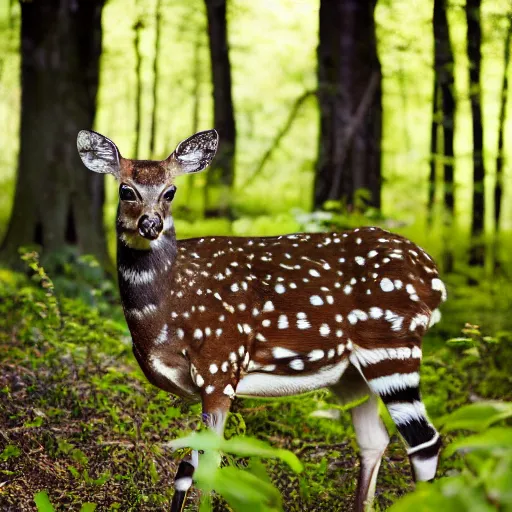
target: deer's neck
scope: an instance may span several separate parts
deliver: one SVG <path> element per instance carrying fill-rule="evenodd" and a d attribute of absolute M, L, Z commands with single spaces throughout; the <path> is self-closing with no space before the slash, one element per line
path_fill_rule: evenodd
<path fill-rule="evenodd" d="M 176 237 L 174 227 L 172 226 L 166 229 L 156 241 L 152 241 L 147 249 L 142 249 L 131 246 L 126 243 L 126 238 L 122 236 L 122 232 L 118 231 L 117 244 L 117 261 L 120 295 L 127 319 L 131 318 L 144 317 L 143 312 L 149 309 L 160 308 L 167 294 L 170 282 L 173 266 L 176 259 L 177 249 Z"/>

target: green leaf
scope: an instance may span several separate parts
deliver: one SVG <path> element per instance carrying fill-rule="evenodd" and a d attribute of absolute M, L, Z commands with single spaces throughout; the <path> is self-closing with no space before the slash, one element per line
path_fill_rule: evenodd
<path fill-rule="evenodd" d="M 412 509 L 416 512 L 438 512 L 446 509 L 447 502 L 446 500 L 438 488 L 433 486 L 429 487 L 423 486 L 418 486 L 418 488 L 412 493 L 405 496 L 388 509 L 388 512 L 410 512 Z M 450 508 L 450 512 L 466 512 L 462 510 Z"/>
<path fill-rule="evenodd" d="M 81 508 L 80 511 L 81 512 L 93 512 L 96 510 L 97 506 L 97 504 L 91 503 L 84 503 Z"/>
<path fill-rule="evenodd" d="M 14 445 L 7 445 L 4 449 L 0 454 L 0 460 L 5 461 L 6 461 L 10 458 L 15 457 L 19 457 L 21 454 L 21 449 L 18 447 Z"/>
<path fill-rule="evenodd" d="M 502 458 L 501 460 L 496 461 L 493 471 L 486 475 L 486 483 L 487 495 L 491 498 L 493 502 L 498 503 L 502 505 L 506 505 L 505 510 L 512 508 L 512 452 L 510 456 Z"/>
<path fill-rule="evenodd" d="M 452 338 L 446 341 L 446 344 L 453 347 L 469 347 L 474 346 L 475 343 L 473 339 L 469 338 L 461 337 L 455 337 L 457 338 Z"/>
<path fill-rule="evenodd" d="M 228 503 L 234 510 L 246 512 L 259 512 L 282 511 L 280 493 L 271 483 L 261 479 L 256 475 L 250 472 L 231 466 L 222 468 L 218 468 L 212 473 L 209 469 L 206 478 L 208 487 L 211 485 L 217 493 L 221 494 Z M 198 469 L 197 480 L 198 486 L 201 486 L 205 473 Z"/>
<path fill-rule="evenodd" d="M 508 427 L 493 427 L 482 433 L 472 435 L 454 442 L 447 447 L 444 455 L 449 456 L 459 450 L 465 449 L 470 450 L 483 450 L 499 454 L 512 451 L 512 428 Z"/>
<path fill-rule="evenodd" d="M 486 429 L 492 424 L 512 416 L 512 403 L 497 401 L 484 401 L 471 404 L 461 407 L 452 413 L 440 419 L 437 423 L 442 426 L 444 431 L 451 431 L 461 429 L 470 430 L 478 432 Z"/>
<path fill-rule="evenodd" d="M 198 450 L 211 450 L 222 451 L 235 454 L 239 456 L 246 457 L 256 456 L 267 458 L 277 458 L 288 464 L 297 473 L 302 471 L 303 467 L 296 455 L 287 450 L 275 448 L 264 442 L 254 438 L 248 437 L 237 437 L 227 440 L 211 431 L 206 431 L 198 433 L 193 433 L 187 436 L 174 440 L 169 443 L 172 448 L 176 449 L 189 447 Z"/>
<path fill-rule="evenodd" d="M 39 416 L 38 416 L 32 421 L 26 421 L 23 426 L 26 428 L 36 427 L 40 427 L 43 423 L 43 417 Z"/>
<path fill-rule="evenodd" d="M 46 491 L 41 491 L 34 496 L 34 500 L 37 507 L 38 512 L 56 512 L 52 505 L 49 499 L 48 495 Z"/>

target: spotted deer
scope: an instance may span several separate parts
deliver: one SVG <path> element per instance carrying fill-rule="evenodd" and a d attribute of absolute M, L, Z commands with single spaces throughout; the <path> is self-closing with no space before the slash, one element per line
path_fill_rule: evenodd
<path fill-rule="evenodd" d="M 196 134 L 180 143 L 167 160 L 156 161 L 124 159 L 112 140 L 92 131 L 80 131 L 77 143 L 82 162 L 92 171 L 113 174 L 119 182 L 119 202 L 116 227 L 119 287 L 126 320 L 132 336 L 134 354 L 150 383 L 173 394 L 202 401 L 203 421 L 221 434 L 231 403 L 236 396 L 275 397 L 293 395 L 327 387 L 345 403 L 368 395 L 368 399 L 351 410 L 355 433 L 360 450 L 360 472 L 354 509 L 361 511 L 371 507 L 379 468 L 389 437 L 378 413 L 378 398 L 383 401 L 407 446 L 414 479 L 424 481 L 435 477 L 441 441 L 439 435 L 428 419 L 419 391 L 422 335 L 440 317 L 438 305 L 447 298 L 445 287 L 431 258 L 419 247 L 403 237 L 373 226 L 339 233 L 304 233 L 270 237 L 211 237 L 177 240 L 170 206 L 176 191 L 176 177 L 206 169 L 216 153 L 219 137 L 214 129 Z M 194 451 L 190 458 L 179 463 L 171 512 L 182 510 L 198 459 Z"/>

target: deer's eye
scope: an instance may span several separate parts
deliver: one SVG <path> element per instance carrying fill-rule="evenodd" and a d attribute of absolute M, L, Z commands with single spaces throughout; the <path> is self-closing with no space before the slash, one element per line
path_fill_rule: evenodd
<path fill-rule="evenodd" d="M 165 201 L 170 202 L 172 201 L 175 195 L 177 188 L 177 187 L 173 185 L 164 193 L 163 197 Z"/>
<path fill-rule="evenodd" d="M 120 200 L 125 201 L 136 201 L 137 199 L 135 192 L 131 187 L 125 184 L 121 184 L 119 190 L 119 194 Z"/>

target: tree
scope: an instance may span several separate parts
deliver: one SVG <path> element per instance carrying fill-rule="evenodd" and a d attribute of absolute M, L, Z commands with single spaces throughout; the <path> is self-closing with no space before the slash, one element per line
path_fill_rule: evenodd
<path fill-rule="evenodd" d="M 108 261 L 103 223 L 104 177 L 90 172 L 81 164 L 76 148 L 76 138 L 78 130 L 92 127 L 94 121 L 102 40 L 101 19 L 103 0 L 47 0 L 43 1 L 21 2 L 21 104 L 20 147 L 16 188 L 13 209 L 7 233 L 2 248 L 2 258 L 12 262 L 17 260 L 17 247 L 28 244 L 40 244 L 46 253 L 62 250 L 68 243 L 76 246 L 80 252 L 93 253 L 103 264 Z"/>
<path fill-rule="evenodd" d="M 447 0 L 434 0 L 433 17 L 434 47 L 434 77 L 433 108 L 431 138 L 430 186 L 428 207 L 430 220 L 432 220 L 438 167 L 442 171 L 444 186 L 443 194 L 444 200 L 444 221 L 447 226 L 451 226 L 454 215 L 454 141 L 455 115 L 454 78 L 454 60 L 450 37 L 447 15 Z M 454 259 L 448 235 L 443 253 L 443 268 L 447 273 L 453 270 Z"/>
<path fill-rule="evenodd" d="M 232 92 L 231 68 L 229 57 L 229 47 L 227 33 L 226 0 L 205 0 L 207 13 L 212 79 L 213 85 L 214 119 L 214 125 L 219 133 L 220 141 L 218 151 L 212 167 L 207 175 L 205 215 L 210 216 L 219 216 L 229 214 L 231 190 L 234 180 L 234 165 L 236 142 L 236 130 Z"/>
<path fill-rule="evenodd" d="M 381 178 L 381 140 L 382 118 L 380 62 L 378 58 L 374 14 L 376 0 L 321 0 L 318 55 L 318 95 L 320 111 L 320 137 L 314 189 L 314 207 L 321 207 L 327 199 L 344 199 L 349 206 L 353 204 L 354 194 L 360 188 L 368 189 L 371 195 L 368 202 L 375 207 L 380 207 Z"/>
<path fill-rule="evenodd" d="M 508 76 L 510 60 L 510 54 L 512 39 L 512 28 L 511 13 L 507 18 L 508 27 L 506 31 L 503 62 L 504 60 L 504 71 L 501 88 L 500 108 L 498 132 L 498 143 L 496 163 L 496 180 L 494 194 L 494 213 L 495 229 L 498 233 L 500 223 L 503 189 L 504 146 L 505 121 L 508 96 Z"/>
<path fill-rule="evenodd" d="M 484 199 L 485 195 L 484 184 L 485 172 L 483 156 L 483 133 L 480 78 L 481 74 L 481 27 L 480 23 L 481 11 L 481 0 L 467 0 L 466 5 L 467 35 L 467 52 L 469 63 L 469 82 L 472 119 L 473 149 L 473 203 L 471 232 L 473 239 L 473 243 L 470 258 L 470 265 L 483 265 L 484 259 L 484 247 L 481 240 L 484 230 Z"/>
<path fill-rule="evenodd" d="M 447 212 L 453 217 L 454 211 L 454 137 L 455 115 L 454 80 L 454 60 L 449 31 L 446 0 L 435 0 L 433 14 L 434 48 L 434 90 L 431 147 L 431 163 L 429 205 L 429 209 L 432 209 L 435 190 L 437 159 L 440 159 L 443 172 L 444 186 L 444 205 Z"/>

